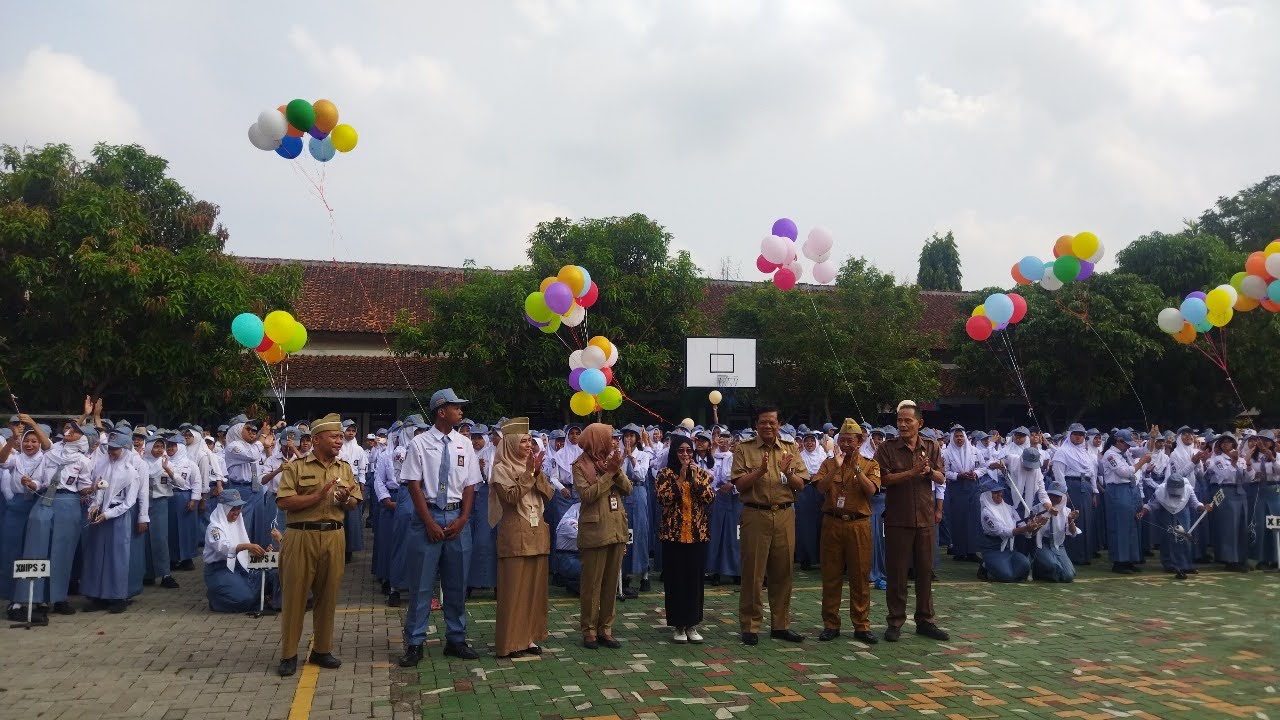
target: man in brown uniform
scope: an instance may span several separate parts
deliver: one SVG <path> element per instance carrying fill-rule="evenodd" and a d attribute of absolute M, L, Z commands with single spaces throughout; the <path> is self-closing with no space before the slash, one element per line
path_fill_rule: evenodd
<path fill-rule="evenodd" d="M 855 630 L 854 637 L 868 645 L 879 642 L 870 629 L 869 617 L 870 595 L 869 578 L 872 554 L 871 513 L 870 499 L 880 488 L 880 471 L 876 462 L 861 455 L 859 451 L 864 439 L 864 429 L 852 419 L 846 419 L 839 431 L 836 455 L 824 461 L 814 479 L 823 500 L 824 519 L 821 538 L 822 614 L 824 629 L 818 637 L 819 641 L 829 641 L 839 636 L 843 575 L 848 571 L 851 604 L 850 615 Z"/>
<path fill-rule="evenodd" d="M 282 594 L 281 628 L 282 652 L 278 673 L 282 676 L 295 674 L 297 662 L 297 648 L 302 632 L 308 592 L 313 594 L 313 646 L 308 661 L 326 668 L 337 668 L 342 663 L 331 654 L 336 601 L 344 573 L 345 535 L 342 531 L 345 514 L 362 500 L 362 493 L 349 464 L 337 457 L 344 439 L 341 416 L 332 413 L 312 423 L 313 452 L 285 464 L 277 494 L 277 506 L 289 514 L 279 559 Z"/>
<path fill-rule="evenodd" d="M 744 506 L 740 523 L 740 535 L 742 574 L 739 607 L 742 643 L 756 646 L 763 612 L 762 594 L 764 581 L 767 576 L 771 619 L 771 637 L 792 642 L 802 642 L 804 637 L 789 629 L 795 537 L 795 516 L 793 508 L 795 493 L 802 489 L 809 475 L 794 442 L 780 439 L 777 408 L 762 405 L 756 412 L 756 437 L 740 443 L 734 452 L 730 479 L 738 489 Z"/>
<path fill-rule="evenodd" d="M 905 617 L 908 578 L 907 570 L 912 563 L 923 570 L 916 573 L 916 602 L 915 621 L 917 634 L 942 641 L 949 640 L 949 635 L 935 624 L 931 588 L 931 572 L 936 544 L 934 486 L 945 482 L 939 445 L 935 441 L 919 436 L 923 423 L 922 413 L 912 400 L 899 403 L 896 423 L 900 436 L 884 441 L 875 453 L 885 491 L 885 509 L 884 516 L 886 557 L 888 625 L 883 637 L 890 642 L 898 642 Z"/>

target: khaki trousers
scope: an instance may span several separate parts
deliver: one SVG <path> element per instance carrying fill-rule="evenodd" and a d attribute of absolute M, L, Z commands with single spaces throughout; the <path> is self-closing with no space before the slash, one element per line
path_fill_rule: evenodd
<path fill-rule="evenodd" d="M 822 617 L 824 628 L 840 630 L 841 622 L 839 611 L 842 599 L 843 577 L 847 568 L 849 580 L 851 621 L 855 631 L 870 631 L 869 614 L 870 600 L 869 577 L 872 548 L 870 517 L 854 520 L 844 520 L 828 516 L 823 518 L 820 551 L 822 582 Z"/>
<path fill-rule="evenodd" d="M 790 623 L 790 606 L 792 589 L 795 537 L 795 515 L 793 507 L 775 511 L 744 507 L 740 520 L 741 580 L 739 607 L 741 632 L 759 633 L 763 614 L 762 591 L 767 576 L 772 631 L 788 630 Z"/>
<path fill-rule="evenodd" d="M 580 550 L 582 573 L 580 581 L 580 629 L 584 636 L 611 637 L 614 619 L 619 575 L 626 546 L 623 542 L 599 547 Z"/>
<path fill-rule="evenodd" d="M 931 588 L 933 561 L 936 544 L 936 526 L 918 527 L 885 526 L 888 626 L 900 627 L 905 623 L 908 588 L 907 570 L 914 563 L 916 570 L 916 606 L 914 620 L 917 625 L 935 622 Z"/>
<path fill-rule="evenodd" d="M 279 573 L 282 587 L 281 630 L 281 659 L 296 657 L 305 617 L 308 592 L 313 595 L 313 651 L 320 654 L 332 652 L 334 616 L 345 567 L 345 533 L 340 530 L 321 531 L 292 528 L 285 532 L 279 557 Z"/>

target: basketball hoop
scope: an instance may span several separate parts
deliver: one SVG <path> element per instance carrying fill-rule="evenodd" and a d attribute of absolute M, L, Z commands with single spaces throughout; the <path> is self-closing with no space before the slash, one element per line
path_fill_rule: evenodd
<path fill-rule="evenodd" d="M 716 387 L 737 387 L 739 378 L 731 375 L 716 375 Z"/>

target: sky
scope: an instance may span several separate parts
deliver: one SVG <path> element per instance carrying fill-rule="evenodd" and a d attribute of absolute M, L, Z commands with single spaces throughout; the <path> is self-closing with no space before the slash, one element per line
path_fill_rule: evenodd
<path fill-rule="evenodd" d="M 170 173 L 197 197 L 220 205 L 234 254 L 454 266 L 467 260 L 501 269 L 524 263 L 528 236 L 539 221 L 643 213 L 665 226 L 708 276 L 719 276 L 725 258 L 742 280 L 764 279 L 754 266 L 761 240 L 778 216 L 834 233 L 834 257 L 861 256 L 904 280 L 914 280 L 920 246 L 933 232 L 955 231 L 967 288 L 1012 284 L 1008 269 L 1025 254 L 1049 257 L 1056 237 L 1089 229 L 1102 239 L 1108 257 L 1145 232 L 1181 230 L 1184 220 L 1278 170 L 1280 99 L 1273 80 L 1280 61 L 1280 3 L 1191 0 L 1041 1 L 613 0 L 333 3 L 316 0 L 281 12 L 266 3 L 0 2 L 9 32 L 0 48 L 0 144 L 67 142 L 85 157 L 95 141 L 136 142 L 170 161 Z M 260 112 L 295 98 L 332 100 L 360 137 L 357 148 L 322 166 L 306 154 L 293 162 L 252 147 L 246 133 Z M 332 218 L 311 184 L 320 177 Z"/>

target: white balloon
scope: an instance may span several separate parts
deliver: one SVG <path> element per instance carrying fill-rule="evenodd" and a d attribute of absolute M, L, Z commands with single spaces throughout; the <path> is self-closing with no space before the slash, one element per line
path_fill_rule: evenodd
<path fill-rule="evenodd" d="M 1087 259 L 1087 261 L 1096 264 L 1101 260 L 1105 253 L 1105 248 L 1102 242 L 1099 241 L 1097 249 L 1095 253 Z"/>
<path fill-rule="evenodd" d="M 610 352 L 605 364 L 605 367 L 613 367 L 619 359 L 618 349 L 616 344 L 610 343 Z"/>
<path fill-rule="evenodd" d="M 587 368 L 599 369 L 604 367 L 607 359 L 603 351 L 597 346 L 593 345 L 583 349 L 581 359 L 584 367 Z"/>
<path fill-rule="evenodd" d="M 257 124 L 259 131 L 263 137 L 279 141 L 286 135 L 288 128 L 287 120 L 284 114 L 276 109 L 268 109 L 261 112 L 258 117 Z"/>
<path fill-rule="evenodd" d="M 1171 334 L 1179 332 L 1183 327 L 1184 319 L 1180 310 L 1176 308 L 1166 308 L 1159 312 L 1157 323 L 1161 330 Z"/>
<path fill-rule="evenodd" d="M 1261 300 L 1267 297 L 1268 285 L 1267 280 L 1259 276 L 1249 275 L 1241 281 L 1241 289 L 1245 296 L 1257 300 Z M 1274 254 L 1270 257 L 1280 257 L 1280 254 Z"/>
<path fill-rule="evenodd" d="M 1265 264 L 1266 272 L 1273 278 L 1280 278 L 1280 253 L 1274 253 L 1266 257 Z"/>
<path fill-rule="evenodd" d="M 796 282 L 799 282 L 803 276 L 803 266 L 798 261 L 798 259 L 793 258 L 792 262 L 784 267 L 792 271 L 795 276 Z"/>
<path fill-rule="evenodd" d="M 1063 286 L 1063 282 L 1054 275 L 1052 267 L 1050 267 L 1045 269 L 1044 273 L 1040 282 L 1041 286 L 1047 290 L 1054 291 L 1061 288 Z"/>
<path fill-rule="evenodd" d="M 249 126 L 248 135 L 250 141 L 256 148 L 266 151 L 273 151 L 280 146 L 282 140 L 278 139 L 273 140 L 263 136 L 257 124 Z"/>
<path fill-rule="evenodd" d="M 765 237 L 761 243 L 761 254 L 770 262 L 776 264 L 783 264 L 787 261 L 792 250 L 793 243 L 788 239 L 784 237 L 770 235 Z"/>
<path fill-rule="evenodd" d="M 579 305 L 575 304 L 569 315 L 563 316 L 562 323 L 567 326 L 574 327 L 579 325 L 584 321 L 586 314 L 586 309 Z"/>
<path fill-rule="evenodd" d="M 824 263 L 828 261 L 831 257 L 833 251 L 829 250 L 827 252 L 817 256 L 810 258 L 812 260 L 816 263 Z"/>
<path fill-rule="evenodd" d="M 809 231 L 806 241 L 806 246 L 812 247 L 815 255 L 820 255 L 831 250 L 835 241 L 830 231 L 822 227 L 815 227 Z"/>
<path fill-rule="evenodd" d="M 1239 298 L 1239 293 L 1230 283 L 1217 286 L 1229 294 L 1231 299 L 1231 304 L 1233 307 Z"/>
<path fill-rule="evenodd" d="M 813 276 L 816 281 L 822 284 L 828 284 L 835 280 L 838 272 L 838 268 L 834 262 L 820 262 L 813 267 Z"/>
<path fill-rule="evenodd" d="M 570 369 L 580 369 L 585 367 L 582 360 L 583 350 L 574 350 L 569 356 L 568 361 Z"/>

